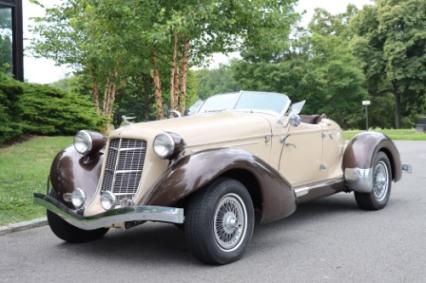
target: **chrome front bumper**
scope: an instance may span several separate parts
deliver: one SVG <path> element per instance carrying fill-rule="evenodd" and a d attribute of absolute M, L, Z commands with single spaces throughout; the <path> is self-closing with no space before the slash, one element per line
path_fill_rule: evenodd
<path fill-rule="evenodd" d="M 114 224 L 136 221 L 148 221 L 172 223 L 180 224 L 184 223 L 184 210 L 181 208 L 166 207 L 158 206 L 141 206 L 120 208 L 107 211 L 103 213 L 91 216 L 83 216 L 70 209 L 56 199 L 46 195 L 38 193 L 34 193 L 34 202 L 39 205 L 56 214 L 70 224 L 84 230 L 92 230 L 104 227 L 108 227 Z"/>

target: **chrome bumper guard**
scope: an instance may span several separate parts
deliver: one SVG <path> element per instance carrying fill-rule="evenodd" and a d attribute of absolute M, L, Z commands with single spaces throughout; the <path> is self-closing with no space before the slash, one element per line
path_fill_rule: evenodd
<path fill-rule="evenodd" d="M 57 200 L 49 196 L 39 193 L 34 193 L 34 203 L 42 206 L 60 217 L 70 224 L 84 230 L 92 230 L 104 227 L 108 227 L 114 224 L 136 221 L 148 221 L 172 223 L 180 224 L 184 223 L 184 210 L 181 208 L 166 207 L 158 206 L 143 206 L 127 207 L 110 210 L 103 213 L 91 216 L 82 216 L 69 208 Z"/>

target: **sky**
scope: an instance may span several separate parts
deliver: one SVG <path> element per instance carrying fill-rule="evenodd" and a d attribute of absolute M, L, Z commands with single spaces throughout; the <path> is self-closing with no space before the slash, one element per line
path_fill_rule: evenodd
<path fill-rule="evenodd" d="M 33 57 L 28 50 L 25 50 L 24 65 L 25 80 L 38 83 L 50 83 L 58 80 L 70 75 L 73 69 L 65 66 L 55 66 L 54 61 L 46 59 Z M 314 12 L 315 8 L 323 8 L 333 14 L 341 13 L 345 11 L 348 4 L 353 4 L 360 8 L 368 4 L 372 4 L 372 0 L 299 0 L 296 10 L 301 13 L 304 12 L 301 24 L 307 26 Z M 29 0 L 23 0 L 24 34 L 24 47 L 28 48 L 31 38 L 35 37 L 31 32 L 29 27 L 32 23 L 31 18 L 43 16 L 43 9 L 29 2 Z M 239 57 L 237 52 L 226 55 L 217 53 L 212 56 L 208 66 L 210 68 L 217 68 L 220 64 L 224 64 L 228 63 L 230 59 Z M 56 3 L 60 3 L 61 0 L 41 0 L 42 3 L 52 5 Z"/>

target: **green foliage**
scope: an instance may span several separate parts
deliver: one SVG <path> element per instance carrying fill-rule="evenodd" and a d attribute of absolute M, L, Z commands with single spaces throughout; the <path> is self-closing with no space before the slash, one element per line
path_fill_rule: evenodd
<path fill-rule="evenodd" d="M 285 45 L 293 23 L 297 16 L 293 9 L 296 0 L 277 1 L 261 0 L 243 0 L 237 1 L 205 0 L 199 1 L 191 0 L 169 1 L 148 0 L 126 1 L 67 0 L 52 8 L 47 9 L 45 17 L 36 19 L 37 23 L 33 28 L 33 32 L 39 35 L 33 41 L 32 49 L 35 55 L 53 59 L 59 64 L 72 64 L 88 75 L 92 84 L 99 88 L 101 101 L 112 80 L 117 91 L 117 99 L 124 103 L 135 99 L 119 97 L 126 94 L 135 97 L 135 82 L 151 75 L 153 69 L 158 70 L 161 75 L 162 93 L 157 95 L 157 102 L 161 105 L 161 99 L 167 102 L 169 98 L 169 77 L 174 51 L 177 51 L 177 62 L 183 77 L 185 62 L 184 57 L 189 56 L 189 66 L 197 65 L 215 52 L 224 52 L 240 50 L 253 60 L 278 55 Z M 153 87 L 149 91 L 142 93 L 144 101 L 150 101 L 153 94 Z M 115 100 L 115 93 L 105 99 L 109 102 Z M 144 111 L 145 115 L 151 107 L 145 106 Z M 177 48 L 174 48 L 174 38 L 177 38 Z M 184 51 L 184 46 L 188 47 L 188 56 Z M 113 108 L 120 112 L 121 106 Z"/>
<path fill-rule="evenodd" d="M 240 90 L 240 87 L 233 77 L 233 72 L 230 66 L 222 65 L 216 69 L 201 69 L 194 72 L 195 77 L 198 82 L 198 86 L 197 95 L 200 99 L 204 100 L 209 97 L 216 94 L 227 92 Z"/>
<path fill-rule="evenodd" d="M 19 99 L 22 92 L 22 87 L 6 75 L 0 72 L 0 145 L 6 141 L 11 140 L 16 138 L 22 134 L 22 127 L 19 121 L 19 117 L 16 117 L 16 114 L 21 112 L 21 108 L 19 104 Z"/>
<path fill-rule="evenodd" d="M 14 139 L 23 134 L 62 135 L 71 135 L 83 128 L 94 129 L 99 129 L 103 126 L 103 121 L 95 111 L 92 104 L 87 97 L 72 93 L 67 93 L 45 85 L 29 84 L 16 81 L 4 75 L 0 75 L 0 144 Z"/>
<path fill-rule="evenodd" d="M 361 100 L 367 95 L 363 86 L 365 78 L 358 62 L 345 42 L 338 37 L 314 34 L 303 38 L 299 42 L 295 42 L 297 49 L 304 51 L 285 55 L 283 60 L 275 62 L 259 62 L 254 64 L 241 61 L 233 65 L 233 76 L 243 89 L 266 91 L 273 91 L 287 94 L 295 102 L 306 98 L 307 102 L 304 112 L 310 114 L 319 113 L 325 113 L 344 127 L 359 127 L 362 120 Z"/>
<path fill-rule="evenodd" d="M 417 114 L 425 111 L 424 99 L 426 95 L 426 2 L 422 0 L 406 0 L 402 1 L 388 0 L 378 0 L 374 6 L 367 6 L 357 14 L 351 22 L 352 41 L 354 54 L 361 59 L 368 82 L 368 90 L 372 96 L 382 96 L 391 93 L 395 99 L 395 126 L 399 127 L 401 123 L 401 116 L 406 118 L 402 120 L 403 126 L 412 126 L 416 119 Z"/>
<path fill-rule="evenodd" d="M 53 87 L 61 90 L 65 92 L 75 93 L 88 96 L 89 98 L 91 95 L 91 90 L 92 92 L 90 78 L 86 75 L 83 73 L 78 73 L 76 74 L 62 79 L 50 84 Z"/>
<path fill-rule="evenodd" d="M 102 125 L 102 121 L 96 113 L 88 97 L 84 97 L 71 93 L 66 93 L 45 85 L 27 84 L 24 87 L 24 92 L 20 100 L 20 103 L 23 110 L 21 116 L 22 120 L 25 121 L 24 131 L 32 134 L 55 135 L 70 135 L 75 133 L 79 130 L 86 128 L 93 129 L 99 129 Z"/>

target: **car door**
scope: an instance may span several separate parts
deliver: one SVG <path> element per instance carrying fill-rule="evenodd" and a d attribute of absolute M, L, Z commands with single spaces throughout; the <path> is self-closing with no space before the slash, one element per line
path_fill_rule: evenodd
<path fill-rule="evenodd" d="M 324 165 L 327 169 L 326 170 L 327 174 L 326 179 L 334 179 L 343 177 L 343 171 L 342 166 L 343 152 L 345 147 L 345 143 L 342 131 L 338 124 L 331 120 L 327 119 L 323 119 L 320 123 L 323 129 L 323 155 Z"/>
<path fill-rule="evenodd" d="M 298 127 L 288 126 L 286 129 L 282 129 L 280 134 L 277 130 L 275 137 L 280 136 L 279 140 L 281 144 L 281 150 L 278 167 L 279 172 L 288 180 L 293 187 L 309 184 L 321 181 L 326 175 L 323 160 L 323 147 L 322 128 L 320 125 L 316 124 L 301 123 Z"/>

